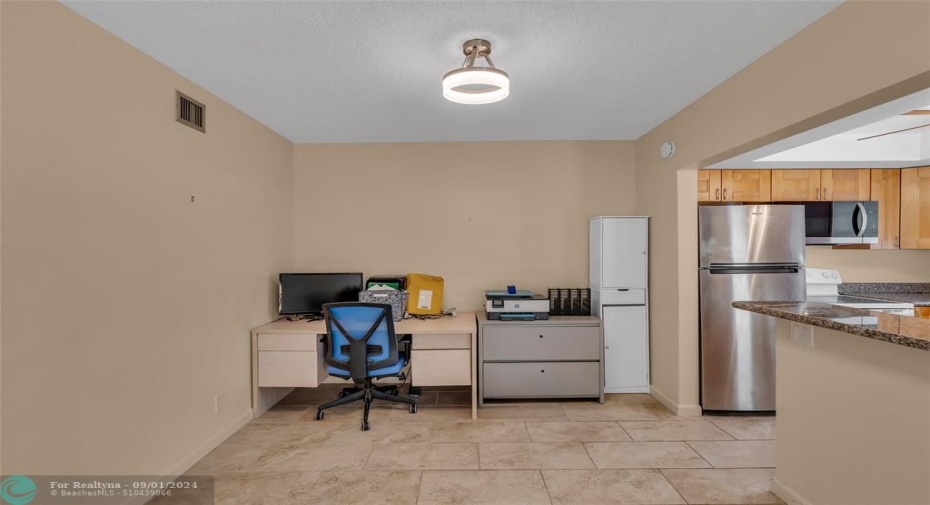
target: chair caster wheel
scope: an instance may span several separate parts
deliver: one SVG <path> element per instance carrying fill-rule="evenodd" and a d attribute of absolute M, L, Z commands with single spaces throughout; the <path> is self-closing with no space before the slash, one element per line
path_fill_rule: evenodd
<path fill-rule="evenodd" d="M 415 404 L 409 406 L 409 412 L 412 414 L 416 414 L 417 412 L 417 405 Z"/>
<path fill-rule="evenodd" d="M 361 430 L 364 431 L 369 431 L 370 429 L 370 423 L 367 421 L 362 421 L 361 426 Z"/>
<path fill-rule="evenodd" d="M 324 411 L 317 411 L 315 417 L 316 420 L 323 420 L 324 418 Z"/>

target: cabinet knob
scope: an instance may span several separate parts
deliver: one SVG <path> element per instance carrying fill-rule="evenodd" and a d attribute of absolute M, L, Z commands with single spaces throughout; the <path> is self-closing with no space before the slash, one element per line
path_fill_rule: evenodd
<path fill-rule="evenodd" d="M 543 338 L 544 336 L 543 335 L 539 335 L 539 338 Z"/>
<path fill-rule="evenodd" d="M 544 368 L 542 371 L 541 369 L 541 373 L 545 373 L 545 372 Z"/>

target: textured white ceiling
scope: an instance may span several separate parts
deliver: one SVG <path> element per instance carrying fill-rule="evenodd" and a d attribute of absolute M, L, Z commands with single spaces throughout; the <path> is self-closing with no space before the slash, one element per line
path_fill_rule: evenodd
<path fill-rule="evenodd" d="M 295 142 L 300 143 L 504 140 L 569 140 L 636 139 L 838 5 L 839 1 L 689 1 L 435 1 L 221 2 L 65 1 L 67 6 Z M 500 103 L 468 107 L 446 101 L 441 96 L 441 75 L 462 63 L 461 43 L 475 37 L 487 38 L 493 45 L 492 60 L 511 75 L 511 96 Z"/>

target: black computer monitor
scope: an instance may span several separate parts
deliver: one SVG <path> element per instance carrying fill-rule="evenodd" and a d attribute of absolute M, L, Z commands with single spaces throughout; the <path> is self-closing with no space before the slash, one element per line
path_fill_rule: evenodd
<path fill-rule="evenodd" d="M 318 315 L 322 313 L 322 305 L 326 303 L 358 301 L 358 293 L 362 290 L 363 280 L 363 273 L 280 273 L 279 278 L 279 315 Z"/>

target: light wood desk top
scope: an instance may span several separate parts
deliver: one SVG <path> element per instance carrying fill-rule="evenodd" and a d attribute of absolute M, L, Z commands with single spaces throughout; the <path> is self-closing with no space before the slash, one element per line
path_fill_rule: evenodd
<path fill-rule="evenodd" d="M 423 320 L 414 318 L 402 320 L 394 323 L 395 333 L 400 334 L 476 334 L 476 312 L 460 312 L 456 317 L 446 316 L 436 319 L 427 319 Z M 324 320 L 310 321 L 305 320 L 291 321 L 280 319 L 254 329 L 252 333 L 309 333 L 326 334 L 326 329 Z"/>

